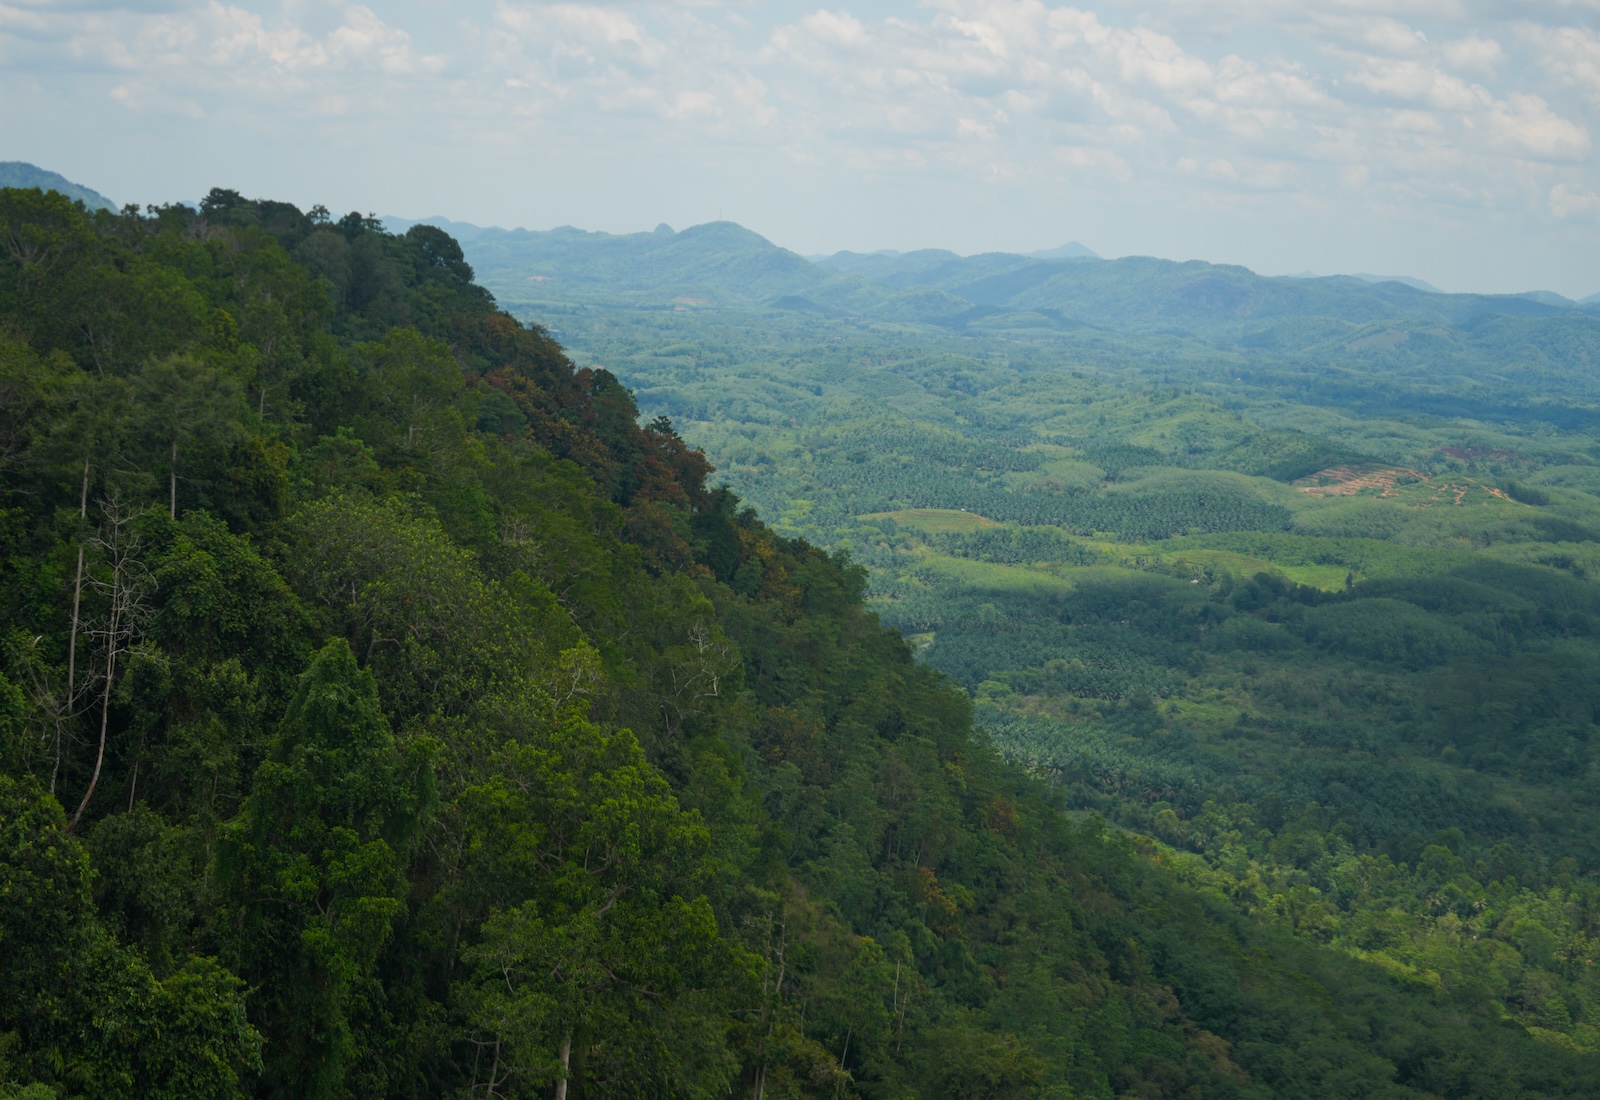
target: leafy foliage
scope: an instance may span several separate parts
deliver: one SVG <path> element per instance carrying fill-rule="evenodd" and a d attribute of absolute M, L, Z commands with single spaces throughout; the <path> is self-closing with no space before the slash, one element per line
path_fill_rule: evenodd
<path fill-rule="evenodd" d="M 199 207 L 92 214 L 56 195 L 0 189 L 1 601 L 7 622 L 0 711 L 0 1094 L 29 1096 L 724 1096 L 1581 1096 L 1596 1090 L 1587 965 L 1588 880 L 1532 843 L 1528 815 L 1415 769 L 1384 776 L 1355 758 L 1365 725 L 1419 675 L 1433 692 L 1406 707 L 1408 745 L 1450 743 L 1485 777 L 1533 766 L 1581 720 L 1592 664 L 1590 587 L 1546 565 L 1436 558 L 1421 534 L 1387 558 L 1351 533 L 1307 537 L 1296 491 L 1266 478 L 1252 427 L 1217 410 L 1184 429 L 1168 421 L 1181 396 L 1146 402 L 1133 450 L 1101 469 L 1069 425 L 1041 444 L 1021 416 L 993 414 L 935 433 L 820 420 L 807 440 L 752 432 L 729 464 L 813 493 L 745 508 L 663 415 L 643 424 L 620 372 L 573 364 L 548 333 L 500 313 L 450 236 L 213 191 Z M 849 509 L 946 501 L 936 491 L 1062 522 L 1076 537 L 1015 524 L 932 541 Z M 1240 731 L 1293 730 L 1322 770 L 1288 776 L 1275 804 L 1267 767 L 1226 772 L 1210 738 L 1233 675 Z M 1262 546 L 1296 550 L 1351 581 L 1325 589 L 1221 568 Z M 1308 716 L 1278 671 L 1339 659 L 1349 721 Z M 793 535 L 819 521 L 874 569 L 886 616 L 935 638 L 927 664 L 865 604 L 869 571 Z M 1062 791 L 1000 757 L 962 684 L 1007 749 L 1066 784 L 1066 795 L 1167 837 L 1165 847 L 1065 812 Z M 900 378 L 972 397 L 977 366 L 913 354 Z M 746 408 L 781 426 L 783 404 L 819 396 L 784 382 L 751 382 Z M 1529 685 L 1483 700 L 1475 663 L 1522 661 Z M 1404 621 L 1396 656 L 1372 640 L 1372 622 Z M 1336 780 L 1355 812 L 1311 805 Z M 1114 401 L 1094 392 L 1076 416 L 1110 416 Z M 1086 537 L 1166 538 L 1155 548 Z"/>

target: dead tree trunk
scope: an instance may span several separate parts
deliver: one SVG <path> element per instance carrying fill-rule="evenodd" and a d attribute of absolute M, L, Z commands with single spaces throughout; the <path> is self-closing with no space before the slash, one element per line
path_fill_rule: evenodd
<path fill-rule="evenodd" d="M 103 682 L 100 687 L 100 728 L 95 763 L 89 784 L 67 827 L 67 833 L 75 831 L 93 796 L 103 769 L 109 728 L 109 708 L 115 683 L 118 661 L 136 640 L 139 620 L 143 609 L 138 554 L 142 546 L 130 527 L 143 512 L 126 510 L 114 499 L 100 505 L 106 520 L 95 540 L 104 554 L 111 573 L 103 580 L 90 578 L 91 585 L 107 594 L 108 611 L 104 629 L 95 632 L 104 642 Z"/>

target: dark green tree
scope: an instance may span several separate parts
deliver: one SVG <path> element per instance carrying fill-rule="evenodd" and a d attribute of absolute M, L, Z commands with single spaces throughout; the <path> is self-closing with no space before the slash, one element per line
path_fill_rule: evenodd
<path fill-rule="evenodd" d="M 220 925 L 239 972 L 263 990 L 252 1009 L 269 1042 L 263 1089 L 268 1096 L 331 1098 L 345 1096 L 344 1073 L 359 1053 L 351 1025 L 352 1003 L 369 992 L 377 959 L 406 904 L 405 868 L 433 806 L 435 746 L 423 737 L 395 738 L 379 705 L 375 682 L 356 663 L 347 643 L 335 639 L 318 652 L 305 673 L 239 816 L 227 825 L 219 841 L 218 872 L 225 899 Z"/>

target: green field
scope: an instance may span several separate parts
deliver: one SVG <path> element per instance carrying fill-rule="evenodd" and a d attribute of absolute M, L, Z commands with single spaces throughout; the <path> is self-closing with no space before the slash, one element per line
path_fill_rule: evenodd
<path fill-rule="evenodd" d="M 889 520 L 899 525 L 929 534 L 964 533 L 1001 526 L 996 522 L 980 515 L 963 511 L 935 509 L 904 509 L 902 510 L 868 514 L 857 517 L 864 521 Z"/>

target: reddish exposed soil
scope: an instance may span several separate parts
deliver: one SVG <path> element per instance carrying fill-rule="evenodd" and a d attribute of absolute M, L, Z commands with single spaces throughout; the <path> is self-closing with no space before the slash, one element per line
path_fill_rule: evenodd
<path fill-rule="evenodd" d="M 1314 496 L 1354 495 L 1365 490 L 1376 490 L 1379 497 L 1394 496 L 1401 478 L 1414 482 L 1427 481 L 1426 475 L 1412 469 L 1369 464 L 1332 467 L 1292 482 L 1301 491 Z"/>
<path fill-rule="evenodd" d="M 1474 489 L 1506 501 L 1512 500 L 1504 491 L 1471 479 L 1457 478 L 1433 479 L 1414 469 L 1373 464 L 1334 466 L 1293 482 L 1297 490 L 1314 496 L 1351 496 L 1364 493 L 1383 498 L 1405 498 L 1408 503 L 1420 506 L 1446 503 L 1460 506 Z"/>

